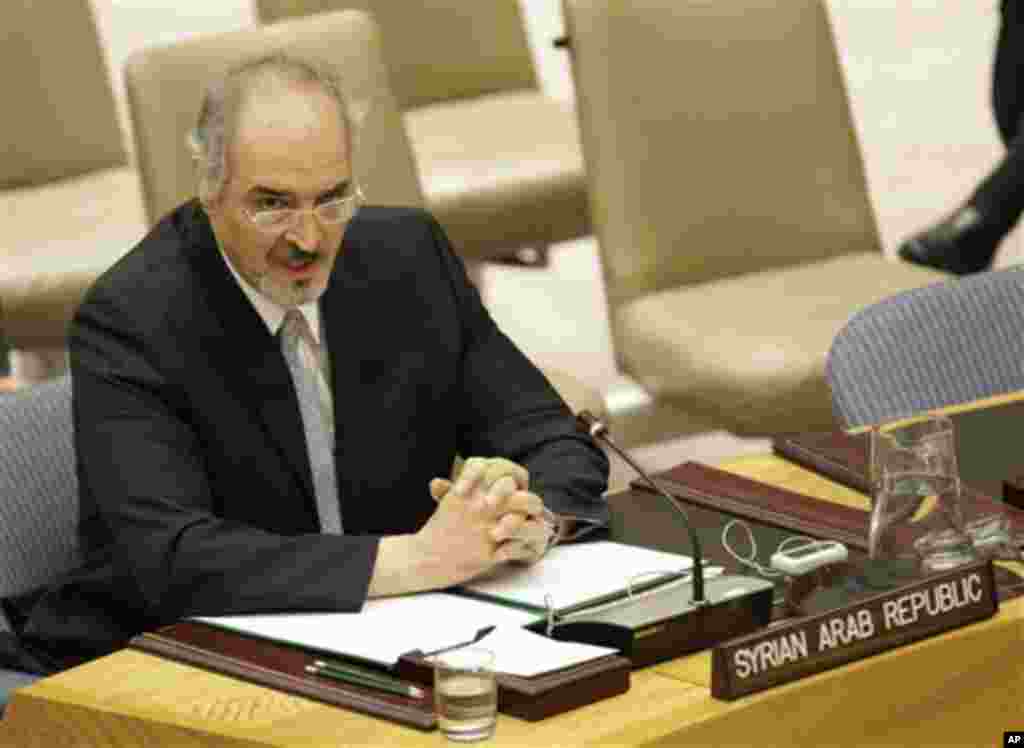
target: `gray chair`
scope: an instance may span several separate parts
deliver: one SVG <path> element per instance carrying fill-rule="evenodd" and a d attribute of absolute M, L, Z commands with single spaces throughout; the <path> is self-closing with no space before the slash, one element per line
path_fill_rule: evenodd
<path fill-rule="evenodd" d="M 0 598 L 21 594 L 48 582 L 77 565 L 80 560 L 76 532 L 78 497 L 72 431 L 70 376 L 63 377 L 0 396 Z M 36 681 L 37 676 L 17 671 L 0 669 L 0 711 L 6 704 L 10 690 Z M 0 630 L 11 631 L 10 623 L 0 609 Z"/>
<path fill-rule="evenodd" d="M 827 357 L 826 376 L 831 391 L 834 415 L 846 428 L 889 421 L 945 406 L 1024 389 L 1024 269 L 1013 268 L 930 285 L 898 294 L 865 308 L 853 316 L 835 337 Z"/>

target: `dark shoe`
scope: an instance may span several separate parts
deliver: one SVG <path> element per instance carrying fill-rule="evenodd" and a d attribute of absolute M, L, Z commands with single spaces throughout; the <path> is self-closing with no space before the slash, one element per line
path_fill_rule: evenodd
<path fill-rule="evenodd" d="M 968 204 L 937 224 L 904 241 L 898 250 L 899 256 L 909 262 L 958 275 L 977 273 L 989 267 L 999 244 L 1006 232 L 1003 228 L 986 223 L 981 213 L 973 206 Z"/>

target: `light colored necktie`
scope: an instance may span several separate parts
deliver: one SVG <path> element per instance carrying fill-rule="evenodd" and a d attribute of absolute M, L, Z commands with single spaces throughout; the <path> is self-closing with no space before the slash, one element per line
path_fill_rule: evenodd
<path fill-rule="evenodd" d="M 319 393 L 316 345 L 306 319 L 298 309 L 288 310 L 280 332 L 282 349 L 290 370 L 299 401 L 320 521 L 321 532 L 342 534 L 342 527 L 337 490 L 329 414 L 324 413 L 325 404 Z M 300 350 L 300 338 L 304 341 L 314 359 L 313 367 L 303 362 Z"/>

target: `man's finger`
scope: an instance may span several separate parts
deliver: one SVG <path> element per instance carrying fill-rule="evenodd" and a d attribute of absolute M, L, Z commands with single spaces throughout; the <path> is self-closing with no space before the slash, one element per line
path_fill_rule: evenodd
<path fill-rule="evenodd" d="M 516 513 L 505 514 L 491 530 L 490 533 L 491 539 L 496 543 L 501 543 L 518 535 L 526 519 L 524 515 Z"/>
<path fill-rule="evenodd" d="M 430 481 L 429 486 L 429 491 L 433 499 L 438 502 L 442 500 L 452 488 L 452 481 L 442 478 L 435 478 Z"/>
<path fill-rule="evenodd" d="M 478 457 L 471 457 L 465 461 L 452 489 L 454 493 L 460 496 L 465 497 L 469 496 L 479 483 L 484 479 L 488 461 L 484 458 Z"/>
<path fill-rule="evenodd" d="M 519 513 L 531 518 L 539 517 L 544 514 L 544 505 L 539 496 L 528 491 L 517 491 L 507 496 L 493 509 L 500 514 L 509 513 Z"/>
<path fill-rule="evenodd" d="M 517 562 L 529 564 L 534 563 L 544 556 L 543 548 L 539 548 L 532 544 L 518 540 L 513 539 L 501 544 L 495 552 L 494 559 L 499 562 Z"/>
<path fill-rule="evenodd" d="M 523 542 L 541 549 L 547 549 L 550 544 L 553 534 L 550 525 L 541 520 L 529 520 L 521 524 L 517 532 L 509 539 Z"/>
<path fill-rule="evenodd" d="M 513 477 L 509 476 L 504 476 L 491 484 L 489 488 L 486 497 L 486 505 L 493 510 L 497 510 L 505 505 L 506 499 L 518 491 L 518 487 Z"/>
<path fill-rule="evenodd" d="M 518 488 L 525 491 L 529 484 L 529 473 L 525 467 L 504 458 L 490 458 L 486 463 L 484 470 L 483 482 L 485 486 L 491 486 L 501 478 L 508 476 L 513 478 Z"/>
<path fill-rule="evenodd" d="M 495 560 L 500 562 L 519 561 L 531 555 L 529 550 L 522 541 L 514 540 L 510 540 L 499 545 L 494 554 Z"/>

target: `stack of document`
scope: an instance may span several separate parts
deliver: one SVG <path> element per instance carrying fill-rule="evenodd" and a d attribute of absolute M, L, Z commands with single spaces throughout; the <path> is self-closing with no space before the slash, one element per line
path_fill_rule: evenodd
<path fill-rule="evenodd" d="M 266 639 L 390 666 L 412 651 L 428 654 L 475 641 L 484 629 L 495 628 L 480 644 L 494 650 L 498 658 L 497 670 L 511 674 L 545 672 L 607 654 L 612 650 L 551 641 L 521 629 L 552 614 L 560 615 L 619 599 L 650 584 L 684 577 L 693 564 L 690 557 L 607 541 L 562 545 L 551 550 L 543 560 L 530 566 L 507 565 L 488 577 L 455 590 L 369 600 L 359 613 L 290 613 L 202 617 L 193 620 Z M 535 660 L 525 656 L 527 645 Z"/>
<path fill-rule="evenodd" d="M 497 672 L 524 677 L 532 677 L 571 667 L 601 657 L 616 653 L 613 648 L 580 643 L 553 640 L 525 629 L 508 626 L 500 626 L 473 644 L 492 651 L 495 655 L 494 668 Z"/>
<path fill-rule="evenodd" d="M 522 627 L 538 620 L 537 614 L 514 608 L 448 593 L 422 593 L 413 595 L 369 600 L 359 613 L 292 613 L 199 617 L 194 620 L 270 640 L 388 665 L 394 665 L 401 656 L 416 649 L 426 654 L 474 640 L 482 629 L 499 625 Z"/>
<path fill-rule="evenodd" d="M 624 597 L 631 592 L 686 575 L 692 566 L 692 559 L 687 556 L 609 541 L 594 542 L 557 546 L 548 553 L 541 562 L 528 566 L 504 566 L 490 575 L 463 586 L 462 590 L 471 595 L 559 615 Z"/>

